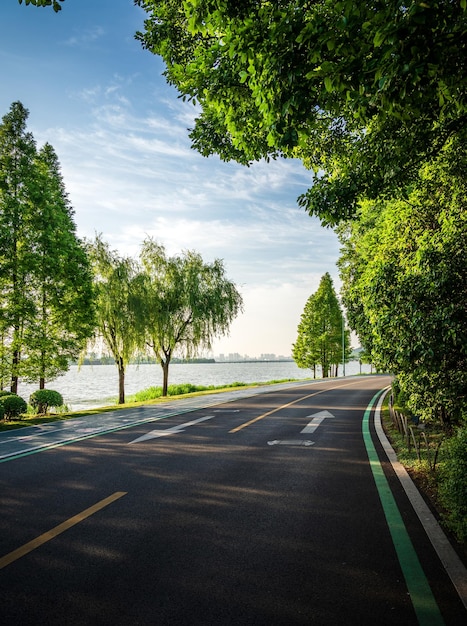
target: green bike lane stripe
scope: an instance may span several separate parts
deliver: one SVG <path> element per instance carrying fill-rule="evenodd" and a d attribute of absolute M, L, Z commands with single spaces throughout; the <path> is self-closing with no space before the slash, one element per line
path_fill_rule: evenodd
<path fill-rule="evenodd" d="M 420 626 L 442 626 L 444 622 L 418 558 L 386 478 L 371 436 L 369 422 L 372 409 L 383 390 L 377 393 L 370 402 L 364 414 L 362 425 L 363 437 L 369 459 L 370 465 L 396 552 L 405 580 Z"/>

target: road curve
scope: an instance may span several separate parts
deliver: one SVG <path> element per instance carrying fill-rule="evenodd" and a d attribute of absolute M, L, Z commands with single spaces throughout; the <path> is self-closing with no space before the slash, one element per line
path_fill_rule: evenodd
<path fill-rule="evenodd" d="M 147 407 L 75 424 L 76 432 L 40 434 L 33 431 L 0 438 L 1 472 L 0 560 L 0 619 L 7 624 L 231 625 L 358 624 L 452 624 L 458 626 L 466 616 L 464 606 L 376 435 L 373 417 L 377 393 L 389 383 L 388 377 L 374 376 L 271 386 L 251 392 L 230 393 L 159 408 Z M 411 551 L 408 567 L 398 545 L 400 541 Z M 391 498 L 389 518 L 384 497 Z"/>

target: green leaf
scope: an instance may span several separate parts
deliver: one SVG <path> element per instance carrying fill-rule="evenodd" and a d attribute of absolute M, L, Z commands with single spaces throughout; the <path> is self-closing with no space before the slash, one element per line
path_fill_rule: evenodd
<path fill-rule="evenodd" d="M 385 85 L 388 80 L 388 78 L 387 76 L 383 76 L 379 81 L 378 83 L 378 87 L 381 91 L 383 89 Z"/>
<path fill-rule="evenodd" d="M 386 33 L 383 31 L 377 31 L 374 37 L 373 43 L 375 47 L 380 47 L 383 43 L 386 38 Z"/>
<path fill-rule="evenodd" d="M 331 92 L 333 91 L 333 81 L 330 77 L 326 76 L 324 79 L 324 83 L 326 91 Z"/>

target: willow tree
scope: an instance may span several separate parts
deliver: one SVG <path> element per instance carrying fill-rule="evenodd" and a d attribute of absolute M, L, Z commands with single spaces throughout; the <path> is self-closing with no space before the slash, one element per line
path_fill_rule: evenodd
<path fill-rule="evenodd" d="M 317 291 L 309 297 L 305 306 L 299 323 L 297 340 L 293 346 L 293 357 L 297 365 L 302 368 L 311 368 L 316 374 L 316 366 L 321 365 L 323 378 L 328 377 L 332 367 L 348 359 L 350 352 L 350 334 L 348 330 L 344 330 L 344 321 L 343 314 L 336 295 L 330 275 L 326 273 L 322 278 Z"/>
<path fill-rule="evenodd" d="M 167 395 L 170 362 L 175 352 L 187 358 L 195 355 L 203 349 L 210 349 L 214 338 L 226 334 L 232 321 L 242 309 L 242 298 L 234 283 L 226 278 L 223 262 L 217 258 L 213 263 L 205 263 L 199 253 L 189 251 L 178 256 L 168 257 L 164 247 L 151 239 L 147 239 L 143 242 L 140 258 L 145 279 L 143 318 L 145 344 L 153 351 L 162 368 L 163 374 L 163 395 Z"/>
<path fill-rule="evenodd" d="M 139 278 L 138 269 L 134 261 L 129 258 L 122 257 L 115 251 L 111 250 L 108 244 L 102 241 L 101 236 L 96 236 L 95 240 L 88 247 L 94 273 L 94 279 L 96 298 L 97 331 L 114 358 L 118 371 L 119 404 L 123 404 L 125 400 L 125 371 L 138 346 L 138 310 L 140 306 L 139 293 Z"/>

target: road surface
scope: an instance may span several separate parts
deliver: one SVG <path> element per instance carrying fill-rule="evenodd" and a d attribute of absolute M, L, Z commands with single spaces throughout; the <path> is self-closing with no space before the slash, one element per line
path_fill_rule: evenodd
<path fill-rule="evenodd" d="M 427 625 L 467 623 L 465 607 L 383 451 L 372 422 L 378 392 L 390 383 L 387 377 L 373 376 L 277 385 L 254 391 L 242 391 L 125 411 L 0 436 L 1 505 L 0 526 L 0 619 L 2 624 L 91 625 L 319 625 Z"/>

